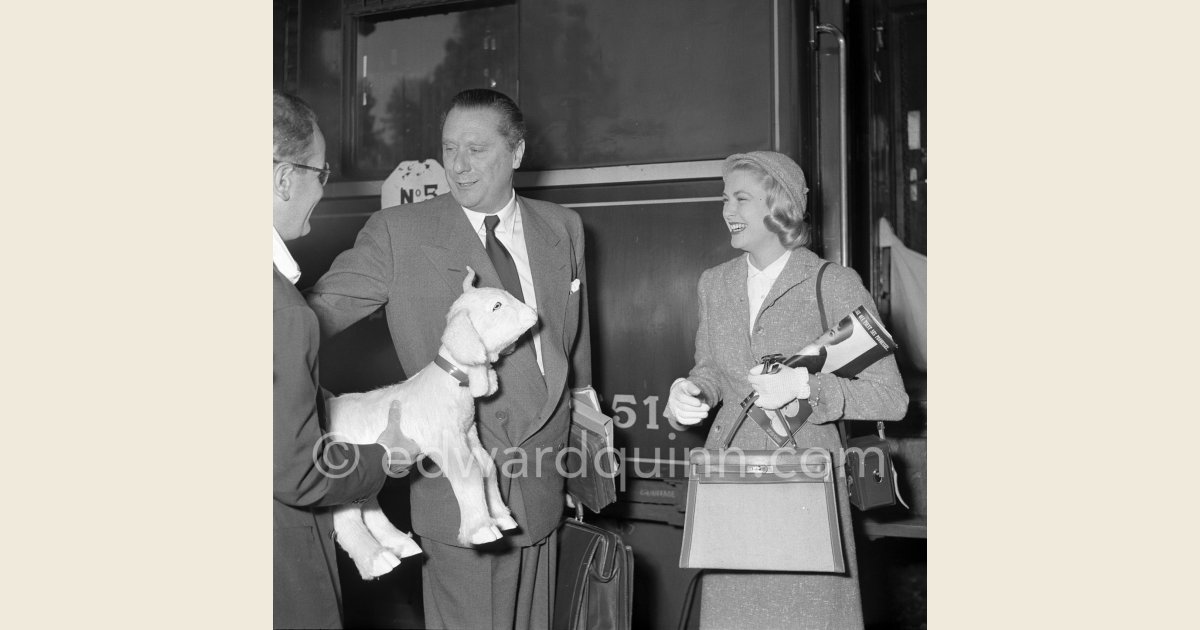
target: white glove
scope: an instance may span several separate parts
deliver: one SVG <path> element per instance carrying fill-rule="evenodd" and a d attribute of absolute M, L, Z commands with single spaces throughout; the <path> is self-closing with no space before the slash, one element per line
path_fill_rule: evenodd
<path fill-rule="evenodd" d="M 808 370 L 802 367 L 794 368 L 782 365 L 778 373 L 765 375 L 761 373 L 763 367 L 760 363 L 750 370 L 748 378 L 751 385 L 758 394 L 756 405 L 767 410 L 775 410 L 798 398 L 806 399 L 810 396 L 809 375 Z"/>
<path fill-rule="evenodd" d="M 708 415 L 711 406 L 698 397 L 702 394 L 702 390 L 695 384 L 685 378 L 679 378 L 672 384 L 667 405 L 667 413 L 682 425 L 693 425 L 698 423 Z"/>

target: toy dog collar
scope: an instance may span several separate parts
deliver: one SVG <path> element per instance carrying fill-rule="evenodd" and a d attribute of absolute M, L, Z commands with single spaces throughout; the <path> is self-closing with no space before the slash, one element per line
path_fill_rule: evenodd
<path fill-rule="evenodd" d="M 468 375 L 462 370 L 439 354 L 435 356 L 434 363 L 441 368 L 458 381 L 461 387 L 467 387 L 469 383 Z"/>

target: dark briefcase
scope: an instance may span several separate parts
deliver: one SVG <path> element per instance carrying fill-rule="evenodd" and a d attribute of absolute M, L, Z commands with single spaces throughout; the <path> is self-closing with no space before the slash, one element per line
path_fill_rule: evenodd
<path fill-rule="evenodd" d="M 631 626 L 631 602 L 633 594 L 633 554 L 631 548 L 625 545 L 619 535 L 573 518 L 568 518 L 559 530 L 559 553 L 557 563 L 557 581 L 553 617 L 553 630 L 629 630 Z"/>

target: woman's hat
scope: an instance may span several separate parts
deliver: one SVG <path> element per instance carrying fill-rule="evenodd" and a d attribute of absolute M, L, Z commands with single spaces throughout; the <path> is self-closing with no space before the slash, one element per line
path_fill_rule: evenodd
<path fill-rule="evenodd" d="M 803 171 L 799 165 L 787 156 L 776 152 L 766 151 L 754 151 L 756 152 L 734 154 L 725 159 L 722 168 L 723 177 L 728 175 L 735 162 L 741 160 L 749 161 L 759 167 L 777 181 L 803 217 L 806 209 L 808 189 Z"/>

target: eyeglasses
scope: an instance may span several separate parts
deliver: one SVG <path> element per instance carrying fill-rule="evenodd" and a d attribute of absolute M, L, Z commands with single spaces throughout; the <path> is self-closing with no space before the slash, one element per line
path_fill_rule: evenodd
<path fill-rule="evenodd" d="M 319 168 L 307 165 L 291 162 L 276 160 L 272 160 L 276 163 L 285 163 L 297 168 L 313 171 L 318 173 L 318 179 L 321 186 L 323 187 L 327 182 L 331 173 L 331 169 L 327 161 L 323 168 Z"/>

